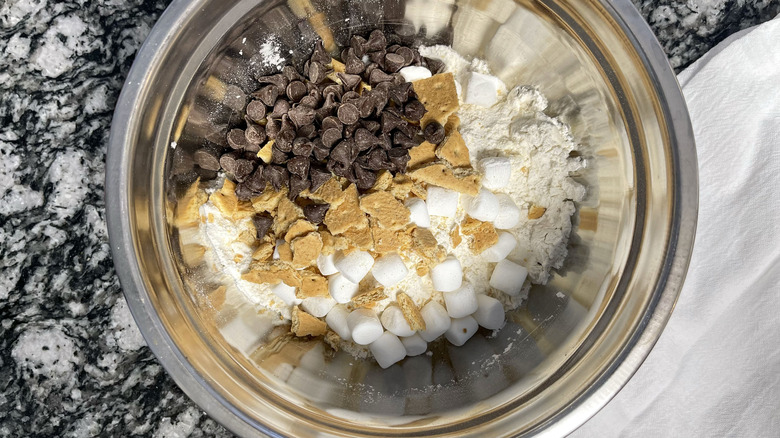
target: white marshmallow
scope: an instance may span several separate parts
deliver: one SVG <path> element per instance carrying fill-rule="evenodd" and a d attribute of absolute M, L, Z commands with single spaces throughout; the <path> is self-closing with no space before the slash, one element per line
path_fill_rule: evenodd
<path fill-rule="evenodd" d="M 462 318 L 453 319 L 449 328 L 445 333 L 445 336 L 449 342 L 456 346 L 461 346 L 467 342 L 476 332 L 478 328 L 478 322 L 471 316 L 467 316 Z"/>
<path fill-rule="evenodd" d="M 426 202 L 429 215 L 434 216 L 455 217 L 457 210 L 459 198 L 459 193 L 451 190 L 436 186 L 430 185 L 427 190 Z"/>
<path fill-rule="evenodd" d="M 335 266 L 346 279 L 354 283 L 359 283 L 371 269 L 374 263 L 373 257 L 366 251 L 357 250 L 345 255 L 337 256 L 334 261 Z"/>
<path fill-rule="evenodd" d="M 422 228 L 430 228 L 430 215 L 425 201 L 419 198 L 412 197 L 406 200 L 404 205 L 410 210 L 410 222 Z"/>
<path fill-rule="evenodd" d="M 498 214 L 499 204 L 498 198 L 489 190 L 482 188 L 475 197 L 471 198 L 467 208 L 468 215 L 477 220 L 488 222 L 492 222 Z"/>
<path fill-rule="evenodd" d="M 504 188 L 508 185 L 511 175 L 511 163 L 508 157 L 488 157 L 480 160 L 477 165 L 478 169 L 482 174 L 482 185 L 487 188 L 493 190 Z"/>
<path fill-rule="evenodd" d="M 512 296 L 517 296 L 520 292 L 527 275 L 527 269 L 524 267 L 506 259 L 497 263 L 492 274 L 489 282 L 490 286 Z"/>
<path fill-rule="evenodd" d="M 367 345 L 378 339 L 384 331 L 381 322 L 373 310 L 362 308 L 358 308 L 350 313 L 347 318 L 347 322 L 353 341 L 359 345 Z"/>
<path fill-rule="evenodd" d="M 478 306 L 477 298 L 475 290 L 472 284 L 468 282 L 464 282 L 462 286 L 454 291 L 443 293 L 443 296 L 448 314 L 452 318 L 461 318 L 470 315 L 476 311 Z"/>
<path fill-rule="evenodd" d="M 496 195 L 499 202 L 499 206 L 498 213 L 492 224 L 498 229 L 510 229 L 515 227 L 520 221 L 520 210 L 509 195 L 501 193 Z"/>
<path fill-rule="evenodd" d="M 336 302 L 341 304 L 348 303 L 357 293 L 359 289 L 359 285 L 348 280 L 340 273 L 328 276 L 328 286 L 330 295 Z"/>
<path fill-rule="evenodd" d="M 422 79 L 429 78 L 432 76 L 431 71 L 424 67 L 420 66 L 410 66 L 402 68 L 399 72 L 405 80 L 407 82 L 411 82 Z"/>
<path fill-rule="evenodd" d="M 347 322 L 347 318 L 350 313 L 345 306 L 336 305 L 330 310 L 325 318 L 327 325 L 342 339 L 347 341 L 351 340 L 351 332 Z"/>
<path fill-rule="evenodd" d="M 335 274 L 339 272 L 334 264 L 335 256 L 335 252 L 327 255 L 323 254 L 320 254 L 317 259 L 317 266 L 320 272 L 323 276 L 327 276 Z"/>
<path fill-rule="evenodd" d="M 503 231 L 498 234 L 498 242 L 485 250 L 480 254 L 487 262 L 498 262 L 506 258 L 517 245 L 517 240 L 510 232 Z"/>
<path fill-rule="evenodd" d="M 372 270 L 373 277 L 382 285 L 386 287 L 393 286 L 405 278 L 408 273 L 408 270 L 403 261 L 397 253 L 391 253 L 377 259 L 374 263 Z"/>
<path fill-rule="evenodd" d="M 459 288 L 462 283 L 462 268 L 458 259 L 451 255 L 442 262 L 431 269 L 430 273 L 434 289 L 441 292 L 450 292 Z"/>
<path fill-rule="evenodd" d="M 451 323 L 451 319 L 448 314 L 446 309 L 440 304 L 434 301 L 429 301 L 420 311 L 426 326 L 425 330 L 419 332 L 420 335 L 425 341 L 430 342 L 434 340 L 446 332 Z"/>
<path fill-rule="evenodd" d="M 406 350 L 403 344 L 396 335 L 390 332 L 385 332 L 377 339 L 371 343 L 369 347 L 377 362 L 383 369 L 388 367 L 401 360 L 406 356 Z"/>
<path fill-rule="evenodd" d="M 502 81 L 496 77 L 475 72 L 471 72 L 466 89 L 464 103 L 477 105 L 487 108 L 495 104 L 499 99 L 501 94 L 506 94 L 506 87 Z"/>
<path fill-rule="evenodd" d="M 405 337 L 412 336 L 415 332 L 410 326 L 408 322 L 405 318 L 401 309 L 397 305 L 392 305 L 385 308 L 381 315 L 380 320 L 385 329 L 398 336 Z"/>
<path fill-rule="evenodd" d="M 278 239 L 275 244 L 274 251 L 272 255 L 272 260 L 276 260 L 280 259 L 280 255 L 278 249 L 281 244 L 285 243 L 286 242 L 282 239 Z"/>
<path fill-rule="evenodd" d="M 258 314 L 254 308 L 247 308 L 236 317 L 219 329 L 220 332 L 228 343 L 245 354 L 249 354 L 260 346 L 261 342 L 274 327 L 272 318 L 267 314 Z"/>
<path fill-rule="evenodd" d="M 301 307 L 308 313 L 318 318 L 326 316 L 332 308 L 336 305 L 336 301 L 330 297 L 309 297 L 302 300 Z"/>
<path fill-rule="evenodd" d="M 296 288 L 288 285 L 283 282 L 281 282 L 270 287 L 271 292 L 283 301 L 287 306 L 291 306 L 299 302 L 296 297 Z"/>
<path fill-rule="evenodd" d="M 474 312 L 472 316 L 477 322 L 481 326 L 487 329 L 492 330 L 500 329 L 505 324 L 505 312 L 502 304 L 497 299 L 481 294 L 477 296 L 478 305 L 478 309 Z"/>
<path fill-rule="evenodd" d="M 428 345 L 426 341 L 418 334 L 414 334 L 414 335 L 407 337 L 400 338 L 405 348 L 407 356 L 416 356 L 421 354 L 427 351 Z"/>

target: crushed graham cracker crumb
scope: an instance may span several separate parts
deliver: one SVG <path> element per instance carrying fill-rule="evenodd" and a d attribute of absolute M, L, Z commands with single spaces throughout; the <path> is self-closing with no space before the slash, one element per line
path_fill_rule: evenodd
<path fill-rule="evenodd" d="M 412 170 L 432 162 L 436 160 L 436 145 L 427 141 L 423 141 L 422 143 L 409 149 L 410 160 L 407 164 L 407 169 Z"/>
<path fill-rule="evenodd" d="M 299 196 L 318 202 L 330 204 L 332 208 L 341 204 L 344 200 L 346 194 L 342 187 L 341 181 L 337 177 L 332 177 L 316 190 L 313 192 L 309 192 L 308 189 L 303 191 Z"/>
<path fill-rule="evenodd" d="M 273 226 L 274 234 L 277 236 L 281 236 L 285 234 L 291 224 L 292 224 L 299 219 L 303 219 L 304 215 L 302 209 L 297 205 L 291 201 L 285 196 L 280 199 L 278 205 L 274 219 Z"/>
<path fill-rule="evenodd" d="M 436 150 L 436 156 L 446 161 L 453 167 L 463 167 L 467 168 L 471 167 L 469 151 L 461 134 L 456 130 L 447 136 L 440 146 Z"/>
<path fill-rule="evenodd" d="M 528 213 L 528 219 L 532 220 L 541 218 L 545 213 L 547 208 L 535 205 L 532 205 L 529 210 Z"/>
<path fill-rule="evenodd" d="M 480 221 L 470 217 L 468 217 L 463 221 L 462 226 L 463 234 L 470 236 L 471 238 L 469 246 L 473 253 L 478 254 L 482 253 L 484 250 L 492 246 L 498 242 L 498 235 L 492 223 Z"/>
<path fill-rule="evenodd" d="M 295 238 L 291 243 L 291 248 L 293 253 L 292 264 L 297 267 L 306 267 L 314 265 L 323 247 L 322 239 L 319 232 L 313 231 L 303 236 Z"/>
<path fill-rule="evenodd" d="M 200 219 L 199 210 L 201 206 L 207 202 L 208 196 L 205 192 L 199 189 L 200 178 L 198 178 L 187 190 L 183 196 L 177 202 L 174 212 L 173 225 L 179 228 L 185 228 L 197 226 Z"/>
<path fill-rule="evenodd" d="M 360 207 L 362 211 L 377 219 L 380 225 L 395 230 L 403 228 L 409 222 L 410 212 L 404 205 L 391 194 L 387 192 L 375 192 L 362 197 L 360 201 Z"/>
<path fill-rule="evenodd" d="M 253 263 L 249 272 L 241 276 L 244 280 L 259 284 L 269 284 L 274 285 L 283 282 L 289 286 L 294 287 L 300 287 L 301 283 L 301 278 L 299 273 L 292 266 L 287 263 L 276 261 L 271 262 Z"/>
<path fill-rule="evenodd" d="M 276 249 L 279 254 L 279 259 L 287 263 L 291 263 L 293 259 L 293 255 L 291 247 L 289 242 L 283 241 L 278 244 Z"/>
<path fill-rule="evenodd" d="M 426 327 L 425 322 L 418 308 L 410 297 L 405 292 L 399 292 L 396 296 L 396 300 L 403 313 L 404 317 L 412 330 L 425 330 Z"/>
<path fill-rule="evenodd" d="M 449 118 L 459 107 L 459 102 L 453 73 L 449 73 L 438 74 L 426 79 L 421 79 L 413 82 L 413 88 L 418 97 L 418 99 L 425 107 L 427 111 L 419 123 L 422 129 L 431 121 L 434 120 L 444 126 Z"/>
<path fill-rule="evenodd" d="M 400 243 L 398 236 L 399 232 L 380 225 L 376 218 L 371 217 L 369 220 L 370 228 L 373 239 L 373 248 L 375 252 L 380 254 L 399 251 L 398 250 Z"/>
<path fill-rule="evenodd" d="M 257 248 L 252 255 L 253 260 L 258 261 L 267 261 L 272 257 L 274 249 L 274 245 L 269 242 L 262 242 Z"/>
<path fill-rule="evenodd" d="M 321 336 L 325 334 L 327 330 L 327 324 L 323 321 L 319 319 L 299 308 L 299 306 L 295 306 L 292 311 L 291 319 L 292 321 L 291 330 L 297 337 L 310 336 Z"/>
<path fill-rule="evenodd" d="M 467 170 L 459 169 L 453 170 L 443 164 L 438 163 L 426 166 L 410 172 L 409 176 L 414 180 L 438 186 L 474 196 L 477 196 L 480 186 L 480 178 L 478 174 Z"/>
<path fill-rule="evenodd" d="M 267 184 L 262 194 L 257 197 L 251 199 L 252 206 L 255 211 L 259 213 L 266 212 L 271 213 L 276 210 L 281 199 L 287 195 L 288 189 L 282 186 L 281 190 L 277 191 L 269 184 Z"/>
<path fill-rule="evenodd" d="M 402 201 L 406 199 L 411 191 L 414 183 L 409 177 L 403 174 L 397 174 L 393 179 L 388 189 L 391 194 L 397 199 Z"/>
<path fill-rule="evenodd" d="M 307 220 L 305 219 L 298 219 L 289 227 L 284 237 L 284 241 L 290 242 L 296 238 L 304 235 L 312 231 L 316 231 L 317 227 Z"/>
<path fill-rule="evenodd" d="M 460 234 L 459 226 L 456 224 L 453 228 L 450 233 L 450 236 L 453 248 L 457 248 L 462 241 L 462 237 Z"/>
<path fill-rule="evenodd" d="M 350 228 L 342 233 L 342 235 L 351 245 L 354 249 L 367 250 L 372 249 L 373 240 L 370 228 Z"/>
<path fill-rule="evenodd" d="M 300 270 L 301 282 L 301 287 L 297 290 L 296 297 L 302 299 L 312 297 L 329 297 L 328 282 L 327 278 L 317 273 L 310 270 Z"/>
<path fill-rule="evenodd" d="M 345 197 L 343 202 L 334 208 L 332 204 L 326 215 L 323 222 L 332 234 L 340 234 L 351 228 L 355 228 L 359 229 L 368 227 L 368 220 L 360 207 L 357 188 L 354 184 L 351 184 L 345 191 Z"/>
<path fill-rule="evenodd" d="M 459 130 L 461 122 L 459 116 L 455 114 L 450 115 L 445 125 L 444 126 L 446 135 L 448 135 L 455 130 Z"/>
<path fill-rule="evenodd" d="M 377 174 L 377 178 L 374 184 L 369 191 L 374 192 L 386 191 L 390 186 L 393 180 L 393 174 L 387 170 L 382 170 Z"/>
<path fill-rule="evenodd" d="M 362 307 L 371 307 L 377 302 L 387 298 L 387 296 L 384 292 L 384 288 L 380 286 L 359 293 L 354 297 L 352 298 L 351 302 L 355 308 Z"/>

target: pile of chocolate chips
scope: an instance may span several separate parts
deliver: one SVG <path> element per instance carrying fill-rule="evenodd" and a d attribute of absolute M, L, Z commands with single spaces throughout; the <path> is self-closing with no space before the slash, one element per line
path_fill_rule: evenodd
<path fill-rule="evenodd" d="M 431 122 L 421 131 L 419 123 L 426 111 L 411 86 L 398 71 L 405 66 L 425 66 L 435 74 L 444 69 L 440 61 L 422 57 L 416 49 L 396 44 L 389 45 L 383 31 L 374 30 L 367 39 L 357 35 L 350 38 L 350 46 L 341 50 L 340 59 L 346 71 L 337 73 L 332 70 L 332 59 L 319 41 L 300 74 L 293 66 L 285 66 L 280 73 L 256 78 L 261 85 L 245 108 L 244 124 L 228 131 L 227 142 L 231 150 L 219 156 L 205 157 L 218 162 L 221 169 L 237 183 L 236 192 L 238 198 L 244 200 L 260 195 L 268 182 L 277 190 L 284 186 L 289 189 L 289 198 L 294 201 L 304 189 L 316 190 L 334 174 L 345 178 L 362 190 L 372 187 L 379 171 L 387 170 L 394 174 L 405 172 L 409 158 L 409 149 L 427 140 L 437 144 L 444 140 L 444 129 L 439 123 Z M 268 141 L 273 141 L 270 163 L 266 163 L 256 155 Z"/>

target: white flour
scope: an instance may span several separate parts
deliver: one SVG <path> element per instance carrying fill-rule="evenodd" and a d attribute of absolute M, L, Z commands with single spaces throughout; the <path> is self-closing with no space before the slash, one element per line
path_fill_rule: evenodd
<path fill-rule="evenodd" d="M 259 50 L 259 59 L 262 66 L 267 67 L 274 66 L 277 70 L 281 70 L 286 61 L 284 57 L 282 57 L 279 42 L 272 38 L 268 38 L 261 46 Z"/>

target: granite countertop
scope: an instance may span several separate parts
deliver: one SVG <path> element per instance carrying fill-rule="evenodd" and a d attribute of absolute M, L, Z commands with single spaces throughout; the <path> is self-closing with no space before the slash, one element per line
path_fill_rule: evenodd
<path fill-rule="evenodd" d="M 165 0 L 126 0 L 86 2 L 39 0 L 6 0 L 0 4 L 0 230 L 0 432 L 0 437 L 39 436 L 232 436 L 193 404 L 167 375 L 146 346 L 130 315 L 114 271 L 108 246 L 104 202 L 104 162 L 113 108 L 136 51 L 169 1 Z M 780 12 L 780 4 L 772 0 L 672 0 L 634 1 L 659 38 L 675 69 L 681 70 L 731 33 L 770 19 Z"/>

